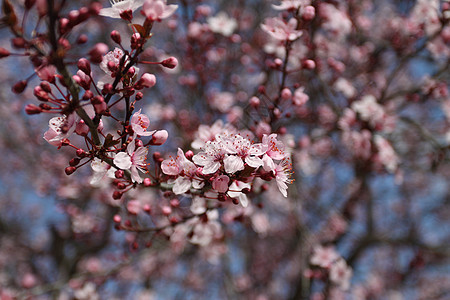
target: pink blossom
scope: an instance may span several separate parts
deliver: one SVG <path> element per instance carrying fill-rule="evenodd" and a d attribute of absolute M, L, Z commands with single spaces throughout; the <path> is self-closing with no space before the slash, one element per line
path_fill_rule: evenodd
<path fill-rule="evenodd" d="M 224 160 L 224 166 L 226 172 L 232 174 L 236 172 L 244 169 L 244 160 L 250 167 L 257 168 L 263 165 L 262 159 L 258 157 L 264 154 L 265 152 L 263 144 L 251 144 L 250 140 L 247 139 L 238 134 L 230 134 L 228 135 L 225 134 L 221 135 L 217 135 L 217 140 L 223 143 L 228 154 Z"/>
<path fill-rule="evenodd" d="M 330 268 L 331 265 L 340 257 L 338 253 L 335 251 L 333 247 L 323 247 L 320 245 L 314 247 L 314 251 L 313 254 L 310 259 L 310 264 L 315 265 L 325 268 Z"/>
<path fill-rule="evenodd" d="M 273 160 L 281 160 L 285 158 L 289 155 L 285 150 L 285 146 L 282 142 L 277 140 L 277 134 L 271 134 L 268 136 L 264 133 L 262 143 L 262 151 L 264 151 L 264 155 L 262 159 L 263 161 L 263 166 L 264 170 L 269 171 L 275 170 L 276 166 Z"/>
<path fill-rule="evenodd" d="M 228 92 L 222 92 L 215 94 L 211 99 L 211 104 L 210 102 L 211 107 L 223 113 L 228 112 L 232 106 L 235 102 L 235 99 L 232 93 Z"/>
<path fill-rule="evenodd" d="M 278 5 L 272 4 L 273 9 L 278 10 L 296 10 L 300 7 L 309 5 L 312 2 L 309 0 L 282 0 L 280 4 Z"/>
<path fill-rule="evenodd" d="M 124 12 L 129 11 L 133 12 L 137 9 L 142 6 L 144 0 L 110 0 L 112 7 L 108 8 L 105 8 L 101 9 L 99 15 L 107 17 L 116 18 L 121 18 L 121 14 Z"/>
<path fill-rule="evenodd" d="M 178 175 L 183 174 L 182 176 L 178 176 L 175 180 L 172 189 L 175 194 L 182 194 L 188 192 L 191 186 L 195 189 L 200 189 L 204 186 L 204 182 L 196 175 L 197 171 L 197 168 L 194 163 L 187 159 L 183 151 L 178 147 L 178 154 L 176 158 L 167 159 L 162 162 L 161 169 L 166 175 L 170 175 L 174 176 Z"/>
<path fill-rule="evenodd" d="M 154 21 L 160 21 L 163 19 L 170 17 L 175 11 L 178 7 L 178 5 L 168 5 L 166 4 L 166 0 L 146 0 L 143 6 L 143 8 L 141 12 L 147 19 Z"/>
<path fill-rule="evenodd" d="M 133 182 L 141 183 L 144 181 L 139 174 L 138 170 L 145 173 L 146 171 L 146 161 L 148 150 L 146 147 L 140 147 L 135 151 L 136 145 L 134 140 L 128 144 L 127 148 L 127 152 L 120 152 L 115 156 L 114 160 L 114 164 L 118 167 L 123 170 L 131 170 L 131 178 Z"/>
<path fill-rule="evenodd" d="M 298 87 L 294 92 L 292 99 L 293 104 L 297 106 L 301 106 L 305 104 L 309 99 L 309 96 L 305 93 L 304 92 L 305 87 Z"/>
<path fill-rule="evenodd" d="M 286 23 L 279 18 L 267 18 L 264 24 L 261 25 L 261 28 L 275 39 L 283 41 L 290 40 L 288 41 L 293 41 L 297 39 L 302 35 L 302 31 L 296 29 L 297 25 L 297 20 L 294 18 L 292 18 Z"/>
<path fill-rule="evenodd" d="M 91 178 L 90 183 L 91 185 L 95 187 L 99 186 L 103 178 L 106 176 L 112 179 L 116 178 L 114 173 L 117 169 L 111 166 L 107 163 L 103 161 L 102 161 L 98 158 L 94 158 L 94 159 L 91 163 L 91 167 L 94 172 L 94 173 Z"/>
<path fill-rule="evenodd" d="M 204 146 L 207 141 L 215 141 L 216 135 L 221 133 L 228 134 L 235 133 L 236 129 L 232 125 L 228 124 L 224 125 L 223 121 L 219 119 L 212 126 L 204 125 L 203 124 L 199 126 L 198 130 L 195 134 L 195 139 L 191 145 L 195 149 L 199 149 Z"/>
<path fill-rule="evenodd" d="M 244 189 L 246 189 L 250 190 L 251 188 L 251 184 L 240 181 L 235 180 L 230 186 L 227 193 L 229 197 L 233 198 L 238 199 L 240 203 L 243 207 L 247 207 L 249 203 L 246 193 L 240 192 Z"/>
<path fill-rule="evenodd" d="M 225 193 L 228 189 L 228 184 L 230 180 L 228 176 L 226 175 L 220 175 L 213 180 L 212 185 L 213 189 L 218 192 L 221 193 Z"/>
<path fill-rule="evenodd" d="M 348 290 L 350 286 L 350 280 L 352 276 L 352 270 L 346 263 L 344 259 L 340 258 L 335 262 L 331 265 L 330 272 L 330 279 L 333 283 L 337 285 L 343 290 Z"/>
<path fill-rule="evenodd" d="M 391 145 L 386 139 L 379 135 L 375 135 L 374 140 L 378 150 L 378 158 L 380 162 L 384 165 L 389 172 L 393 173 L 397 168 L 399 161 L 399 159 L 396 154 L 395 151 Z"/>
<path fill-rule="evenodd" d="M 208 141 L 203 148 L 203 151 L 193 156 L 193 161 L 198 165 L 203 166 L 202 174 L 213 174 L 218 170 L 221 165 L 221 163 L 225 157 L 226 151 L 222 142 L 214 141 Z"/>
<path fill-rule="evenodd" d="M 49 143 L 55 146 L 60 147 L 63 139 L 67 138 L 74 132 L 76 128 L 77 122 L 80 118 L 74 113 L 67 116 L 69 117 L 65 116 L 55 117 L 49 120 L 49 128 L 44 134 L 44 139 Z"/>
<path fill-rule="evenodd" d="M 148 136 L 152 135 L 155 131 L 155 130 L 151 131 L 147 131 L 147 129 L 150 124 L 149 118 L 144 114 L 141 114 L 141 108 L 138 112 L 134 113 L 130 121 L 130 124 L 133 130 L 135 135 L 142 136 Z"/>
<path fill-rule="evenodd" d="M 372 95 L 365 95 L 361 100 L 353 102 L 351 106 L 353 110 L 359 114 L 362 120 L 367 121 L 374 127 L 378 124 L 382 124 L 385 114 L 383 107 L 379 104 L 377 102 L 376 98 Z"/>
<path fill-rule="evenodd" d="M 276 165 L 274 170 L 276 182 L 279 190 L 285 198 L 286 196 L 287 198 L 287 190 L 288 188 L 287 183 L 292 183 L 291 176 L 291 172 L 292 168 L 290 163 L 289 160 L 283 160 L 281 163 Z"/>
<path fill-rule="evenodd" d="M 223 35 L 227 37 L 231 36 L 238 26 L 237 21 L 233 18 L 229 18 L 228 15 L 224 12 L 219 12 L 216 16 L 207 18 L 207 22 L 212 32 L 218 33 Z"/>

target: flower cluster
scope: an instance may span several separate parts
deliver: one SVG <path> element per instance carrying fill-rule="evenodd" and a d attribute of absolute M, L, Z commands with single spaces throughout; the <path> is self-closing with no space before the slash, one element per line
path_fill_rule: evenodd
<path fill-rule="evenodd" d="M 202 193 L 208 192 L 216 193 L 218 198 L 228 197 L 236 199 L 244 206 L 248 206 L 248 200 L 246 194 L 250 192 L 253 180 L 257 177 L 267 180 L 275 179 L 279 189 L 283 196 L 287 197 L 287 183 L 291 182 L 290 178 L 291 170 L 289 162 L 289 153 L 285 151 L 285 145 L 278 140 L 276 134 L 264 135 L 261 143 L 254 143 L 248 138 L 236 133 L 223 132 L 215 135 L 212 140 L 207 140 L 201 148 L 200 152 L 194 155 L 190 150 L 187 156 L 180 148 L 176 157 L 172 157 L 163 161 L 161 167 L 163 173 L 172 177 L 173 191 L 176 195 L 186 193 L 193 189 L 192 193 Z"/>

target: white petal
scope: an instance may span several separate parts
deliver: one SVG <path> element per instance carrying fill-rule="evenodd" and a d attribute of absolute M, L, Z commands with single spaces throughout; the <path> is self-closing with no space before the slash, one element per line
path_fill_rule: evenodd
<path fill-rule="evenodd" d="M 263 165 L 263 160 L 261 158 L 254 156 L 247 156 L 245 159 L 245 161 L 249 166 L 254 168 L 258 168 Z"/>
<path fill-rule="evenodd" d="M 189 178 L 183 177 L 178 177 L 175 181 L 175 183 L 173 187 L 173 192 L 178 195 L 178 194 L 182 194 L 186 192 L 190 189 L 191 185 L 191 181 Z"/>
<path fill-rule="evenodd" d="M 203 174 L 212 174 L 216 172 L 219 168 L 221 163 L 213 161 L 209 161 L 207 165 L 205 165 L 202 171 Z"/>
<path fill-rule="evenodd" d="M 225 171 L 230 174 L 232 174 L 238 171 L 240 171 L 244 169 L 244 164 L 241 158 L 237 156 L 231 155 L 229 156 L 228 156 L 224 159 L 224 163 Z"/>
<path fill-rule="evenodd" d="M 129 155 L 128 154 L 124 152 L 119 152 L 114 159 L 114 164 L 118 167 L 122 169 L 129 170 L 132 165 L 131 159 Z"/>

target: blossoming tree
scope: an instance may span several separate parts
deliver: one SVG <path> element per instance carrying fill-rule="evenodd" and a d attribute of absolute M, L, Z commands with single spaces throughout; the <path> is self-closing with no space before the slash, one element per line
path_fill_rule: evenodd
<path fill-rule="evenodd" d="M 0 296 L 6 299 L 185 299 L 443 299 L 449 295 L 449 256 L 448 245 L 449 190 L 450 101 L 448 86 L 450 55 L 450 1 L 297 0 L 265 1 L 138 0 L 86 1 L 42 0 L 2 1 L 2 76 L 1 143 L 2 155 L 0 231 Z"/>

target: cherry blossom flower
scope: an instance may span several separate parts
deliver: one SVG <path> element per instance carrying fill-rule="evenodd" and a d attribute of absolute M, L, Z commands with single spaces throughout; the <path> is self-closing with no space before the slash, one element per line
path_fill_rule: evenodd
<path fill-rule="evenodd" d="M 60 147 L 63 139 L 67 138 L 75 131 L 76 127 L 79 117 L 75 113 L 71 113 L 68 117 L 64 115 L 59 117 L 55 117 L 49 120 L 49 128 L 44 134 L 44 139 L 49 143 L 55 146 Z"/>
<path fill-rule="evenodd" d="M 340 258 L 335 262 L 331 265 L 330 272 L 330 279 L 333 283 L 337 285 L 343 290 L 348 290 L 350 286 L 350 280 L 353 274 L 352 270 L 347 264 L 344 259 Z"/>
<path fill-rule="evenodd" d="M 212 32 L 218 33 L 223 35 L 227 37 L 231 36 L 238 26 L 237 21 L 233 18 L 228 17 L 228 15 L 224 12 L 219 12 L 216 16 L 207 18 L 207 22 Z"/>
<path fill-rule="evenodd" d="M 251 184 L 240 181 L 235 180 L 230 186 L 228 191 L 227 194 L 232 198 L 238 199 L 240 203 L 243 207 L 247 207 L 249 203 L 248 199 L 246 194 L 242 192 L 243 189 L 247 189 L 250 190 L 251 188 Z"/>
<path fill-rule="evenodd" d="M 97 85 L 99 89 L 103 89 L 104 85 L 108 83 L 113 84 L 115 80 L 115 75 L 108 66 L 109 65 L 117 69 L 120 65 L 121 60 L 124 54 L 124 53 L 121 49 L 116 47 L 113 51 L 111 51 L 104 55 L 100 64 L 100 68 L 107 74 L 98 80 Z M 129 76 L 124 76 L 123 80 L 118 83 L 117 88 L 121 90 L 124 86 L 124 80 L 126 84 L 126 81 L 130 82 L 134 82 L 137 78 L 139 72 L 139 68 L 135 67 L 131 67 L 134 71 L 132 78 L 127 77 Z M 129 61 L 129 57 L 125 57 L 125 61 Z"/>
<path fill-rule="evenodd" d="M 203 148 L 203 151 L 193 156 L 194 163 L 203 167 L 202 174 L 212 174 L 216 172 L 220 167 L 222 162 L 225 157 L 226 151 L 222 142 L 216 141 L 208 141 Z"/>
<path fill-rule="evenodd" d="M 381 125 L 385 117 L 385 113 L 383 107 L 377 103 L 376 98 L 372 95 L 365 95 L 361 100 L 353 102 L 351 106 L 353 110 L 359 114 L 362 120 L 369 122 L 373 126 Z"/>
<path fill-rule="evenodd" d="M 178 7 L 178 5 L 172 5 L 174 4 L 168 5 L 166 4 L 166 0 L 146 0 L 144 4 L 141 12 L 148 20 L 155 21 L 160 21 L 163 19 L 170 17 L 175 11 Z"/>
<path fill-rule="evenodd" d="M 90 183 L 92 186 L 97 187 L 101 183 L 102 179 L 106 176 L 112 179 L 116 178 L 114 173 L 117 169 L 111 166 L 107 163 L 103 161 L 102 161 L 98 158 L 94 158 L 94 159 L 91 163 L 91 167 L 94 172 L 94 173 L 91 178 Z"/>
<path fill-rule="evenodd" d="M 276 166 L 273 160 L 281 160 L 289 156 L 289 153 L 285 152 L 285 148 L 284 144 L 276 139 L 277 134 L 271 134 L 268 136 L 264 133 L 262 141 L 262 148 L 264 152 L 263 161 L 263 166 L 264 170 L 269 171 L 275 170 Z"/>
<path fill-rule="evenodd" d="M 305 6 L 310 5 L 311 1 L 309 0 L 282 0 L 280 4 L 278 5 L 272 4 L 273 9 L 278 10 L 295 10 L 302 6 Z"/>
<path fill-rule="evenodd" d="M 201 124 L 195 134 L 195 138 L 191 145 L 195 149 L 199 149 L 204 146 L 207 141 L 214 141 L 217 134 L 228 134 L 235 133 L 236 129 L 232 125 L 228 124 L 224 125 L 223 121 L 219 119 L 211 126 Z"/>
<path fill-rule="evenodd" d="M 223 234 L 221 226 L 218 222 L 218 218 L 219 214 L 217 210 L 206 211 L 207 219 L 208 217 L 208 222 L 203 222 L 199 220 L 197 221 L 192 230 L 193 234 L 189 241 L 194 244 L 196 244 L 204 247 L 208 245 L 216 238 L 220 238 Z"/>
<path fill-rule="evenodd" d="M 225 193 L 228 189 L 228 185 L 230 180 L 228 176 L 226 175 L 220 175 L 213 180 L 212 185 L 213 189 L 218 192 L 221 193 Z"/>
<path fill-rule="evenodd" d="M 374 138 L 375 145 L 377 146 L 378 152 L 378 158 L 380 162 L 384 165 L 389 172 L 394 173 L 397 168 L 399 161 L 399 159 L 395 152 L 395 151 L 391 145 L 386 139 L 379 135 L 375 135 Z"/>
<path fill-rule="evenodd" d="M 127 148 L 127 152 L 119 152 L 115 157 L 113 161 L 115 165 L 121 169 L 126 170 L 131 170 L 131 178 L 133 182 L 142 183 L 143 181 L 139 174 L 138 170 L 145 173 L 146 171 L 146 161 L 148 150 L 146 147 L 140 147 L 135 151 L 136 146 L 134 140 L 128 144 Z"/>
<path fill-rule="evenodd" d="M 261 24 L 261 28 L 270 35 L 274 38 L 281 41 L 293 41 L 297 39 L 302 35 L 302 31 L 296 30 L 297 24 L 297 20 L 294 18 L 292 18 L 286 23 L 282 20 L 278 18 L 268 18 L 265 20 L 265 24 Z"/>
<path fill-rule="evenodd" d="M 174 176 L 179 175 L 183 175 L 176 178 L 172 189 L 175 194 L 182 194 L 188 192 L 191 186 L 195 189 L 200 189 L 204 186 L 204 182 L 196 175 L 197 171 L 197 167 L 194 163 L 187 159 L 183 151 L 178 147 L 178 154 L 176 158 L 167 159 L 162 162 L 161 169 L 166 175 L 170 175 Z"/>
<path fill-rule="evenodd" d="M 156 130 L 151 131 L 147 131 L 147 129 L 150 124 L 149 118 L 145 114 L 141 114 L 141 108 L 138 112 L 134 113 L 130 121 L 130 125 L 131 125 L 135 135 L 142 136 L 149 136 L 153 134 Z"/>
<path fill-rule="evenodd" d="M 112 7 L 106 8 L 101 9 L 99 15 L 107 17 L 116 18 L 121 18 L 121 14 L 124 12 L 129 11 L 133 12 L 144 4 L 144 0 L 110 0 Z"/>
<path fill-rule="evenodd" d="M 334 247 L 324 247 L 320 245 L 314 247 L 314 250 L 313 254 L 310 259 L 310 263 L 313 265 L 319 266 L 323 268 L 330 268 L 333 263 L 337 260 L 339 259 L 340 255 L 335 251 Z"/>
<path fill-rule="evenodd" d="M 216 109 L 221 112 L 224 113 L 228 112 L 233 105 L 235 101 L 234 96 L 232 93 L 228 92 L 222 92 L 215 94 L 211 99 L 210 106 Z"/>
<path fill-rule="evenodd" d="M 216 139 L 223 143 L 228 154 L 232 154 L 227 156 L 224 160 L 224 166 L 226 172 L 232 174 L 236 172 L 244 169 L 244 160 L 250 167 L 257 168 L 263 165 L 262 159 L 258 157 L 264 154 L 266 152 L 262 149 L 265 147 L 261 144 L 251 144 L 250 140 L 247 139 L 238 134 L 232 134 L 228 135 L 224 134 L 225 135 L 218 135 Z"/>
<path fill-rule="evenodd" d="M 288 159 L 284 160 L 279 164 L 275 165 L 275 169 L 274 170 L 276 182 L 278 187 L 280 191 L 284 197 L 287 197 L 287 190 L 288 188 L 287 183 L 292 183 L 292 180 L 290 179 L 291 175 L 291 170 L 292 168 L 290 163 Z"/>

